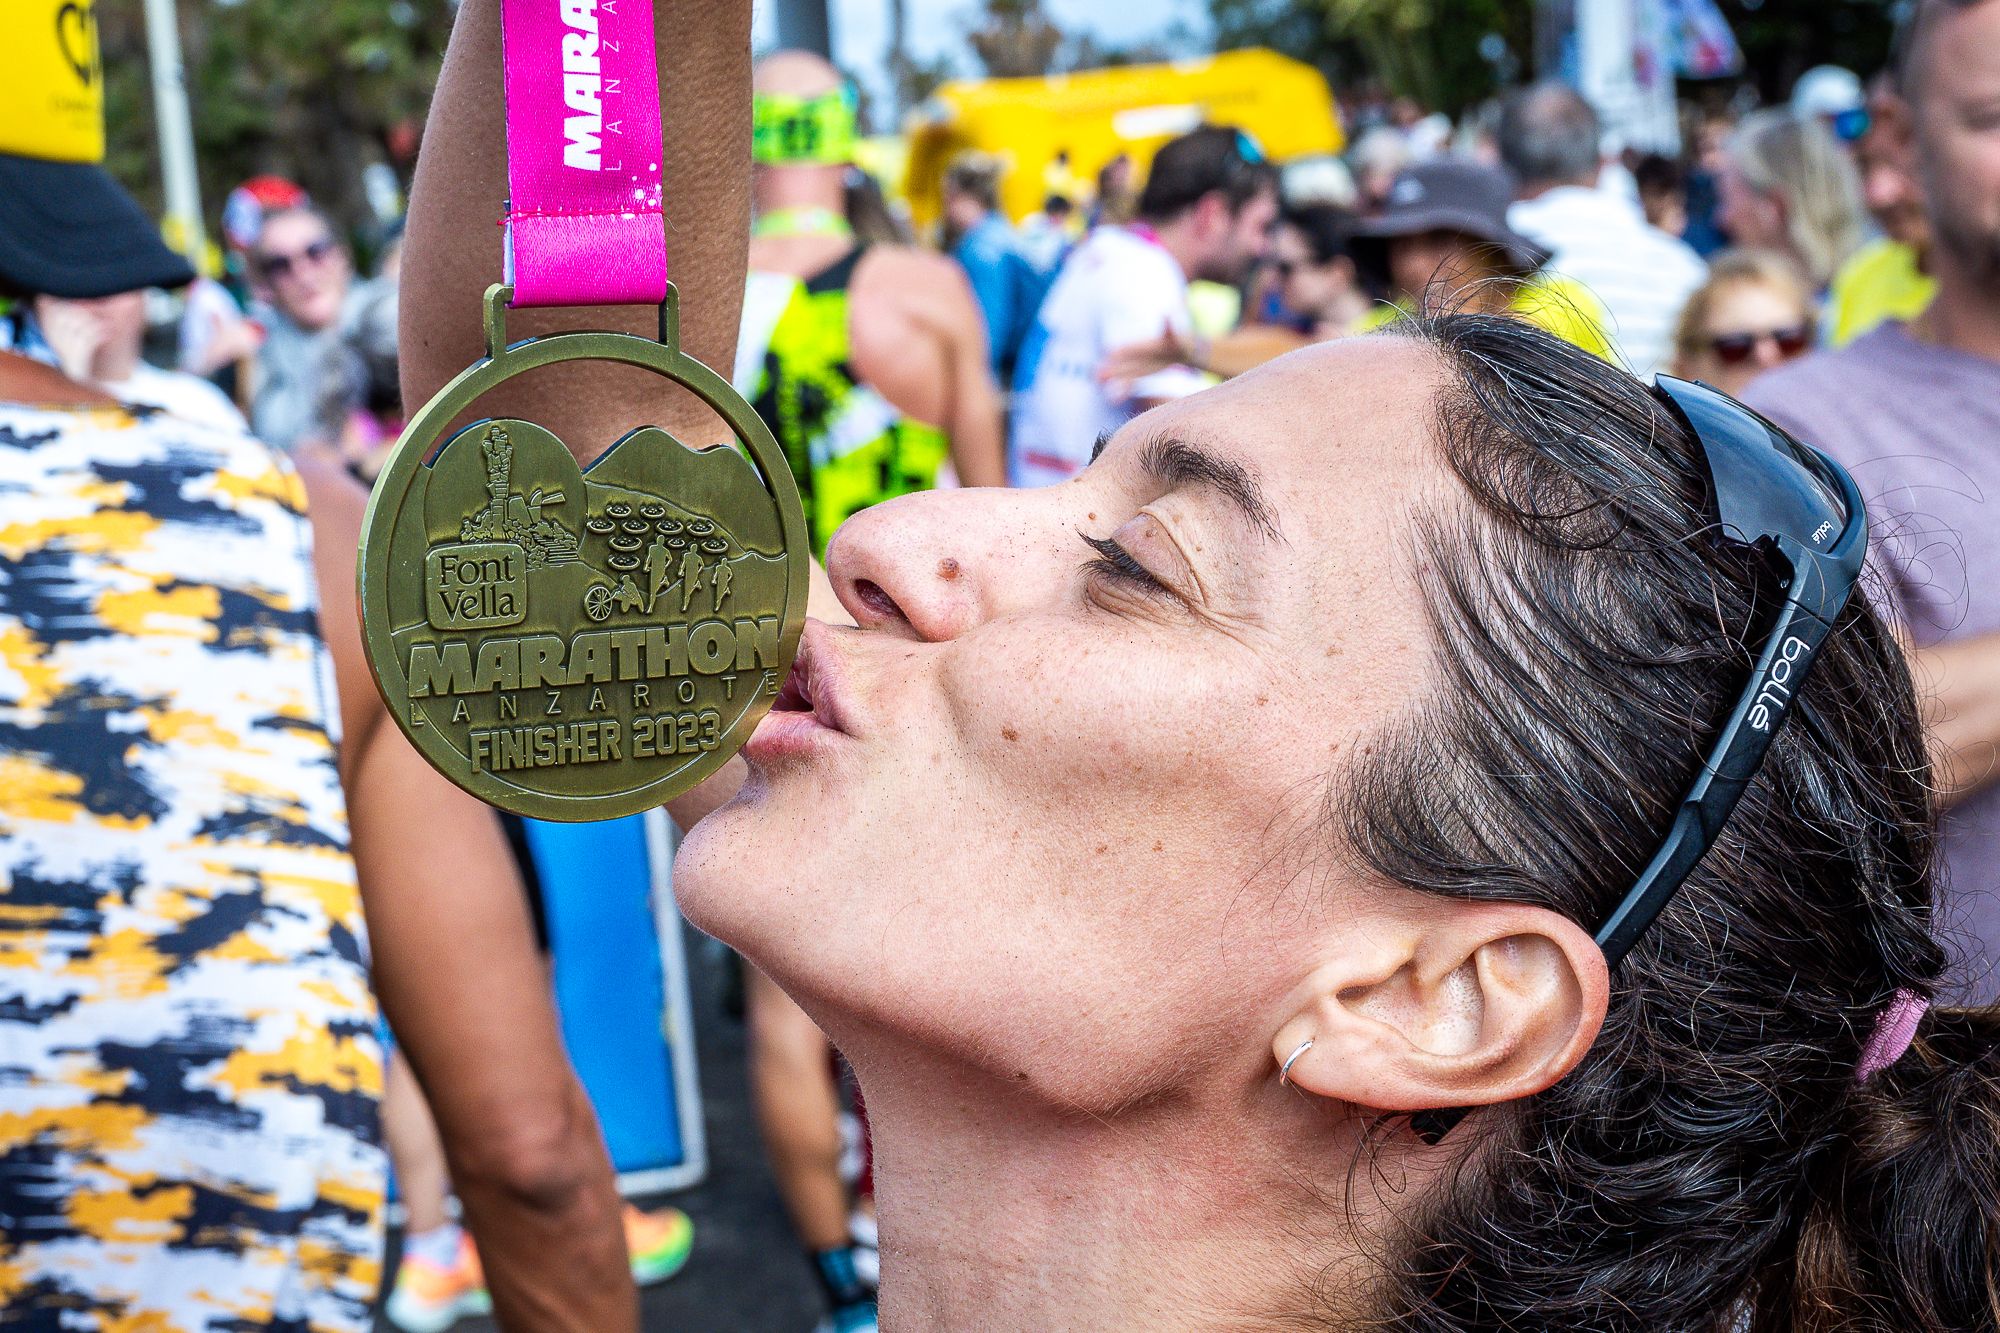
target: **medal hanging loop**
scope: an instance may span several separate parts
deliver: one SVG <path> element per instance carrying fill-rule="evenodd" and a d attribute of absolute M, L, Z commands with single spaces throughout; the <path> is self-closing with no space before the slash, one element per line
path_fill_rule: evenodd
<path fill-rule="evenodd" d="M 509 344 L 506 334 L 506 311 L 517 304 L 513 287 L 503 283 L 489 286 L 484 303 L 484 320 L 486 356 L 489 361 L 498 360 Z M 658 303 L 658 343 L 676 355 L 680 352 L 678 289 L 668 283 L 663 297 Z"/>

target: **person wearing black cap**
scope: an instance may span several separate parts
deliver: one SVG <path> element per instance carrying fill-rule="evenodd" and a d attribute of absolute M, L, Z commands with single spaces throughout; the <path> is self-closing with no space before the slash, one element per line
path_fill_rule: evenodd
<path fill-rule="evenodd" d="M 1514 192 L 1505 171 L 1467 161 L 1440 158 L 1406 169 L 1392 183 L 1380 213 L 1357 224 L 1349 248 L 1363 277 L 1391 300 L 1363 321 L 1363 330 L 1394 322 L 1409 307 L 1440 302 L 1478 313 L 1511 313 L 1601 357 L 1611 358 L 1603 306 L 1578 282 L 1543 270 L 1551 252 L 1509 227 L 1506 214 Z"/>
<path fill-rule="evenodd" d="M 24 313 L 0 361 L 0 1044 L 8 1150 L 0 1159 L 0 1305 L 35 1327 L 277 1328 L 352 1333 L 370 1328 L 381 1273 L 385 1172 L 376 1115 L 383 1080 L 371 972 L 434 1108 L 498 1306 L 559 1312 L 536 1328 L 630 1329 L 636 1316 L 613 1178 L 592 1111 L 564 1054 L 513 860 L 494 813 L 430 769 L 387 716 L 361 656 L 353 570 L 364 495 L 332 462 L 291 462 L 248 435 L 121 403 L 64 373 Z M 87 300 L 194 277 L 139 207 L 94 161 L 88 132 L 52 149 L 34 126 L 0 116 L 0 293 L 26 311 L 41 297 Z M 726 200 L 689 223 L 743 229 Z"/>

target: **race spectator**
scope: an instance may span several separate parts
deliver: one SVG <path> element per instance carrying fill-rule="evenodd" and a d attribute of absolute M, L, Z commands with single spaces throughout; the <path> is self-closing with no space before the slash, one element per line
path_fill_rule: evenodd
<path fill-rule="evenodd" d="M 1790 112 L 1798 118 L 1820 121 L 1839 142 L 1851 143 L 1860 137 L 1869 122 L 1863 83 L 1853 71 L 1837 65 L 1820 65 L 1809 69 L 1795 82 L 1789 103 Z"/>
<path fill-rule="evenodd" d="M 349 415 L 362 399 L 363 372 L 344 336 L 351 313 L 353 263 L 325 216 L 308 208 L 293 208 L 266 216 L 249 257 L 253 278 L 268 308 L 266 337 L 257 358 L 257 386 L 252 400 L 251 423 L 259 438 L 288 452 L 311 447 L 335 448 L 341 441 Z"/>
<path fill-rule="evenodd" d="M 1513 175 L 1517 198 L 1506 214 L 1510 226 L 1551 252 L 1547 270 L 1578 281 L 1599 299 L 1607 314 L 1606 330 L 1618 359 L 1635 374 L 1648 379 L 1671 356 L 1674 319 L 1705 273 L 1703 262 L 1684 242 L 1649 223 L 1627 199 L 1599 187 L 1601 126 L 1595 110 L 1578 93 L 1559 83 L 1543 83 L 1514 93 L 1503 102 L 1497 137 L 1502 165 Z"/>
<path fill-rule="evenodd" d="M 142 358 L 141 348 L 145 332 L 146 292 L 136 289 L 93 300 L 69 300 L 41 295 L 34 300 L 35 318 L 43 336 L 69 378 L 93 385 L 123 403 L 161 409 L 181 418 L 224 430 L 245 430 L 243 415 L 213 383 L 195 375 L 153 367 Z"/>
<path fill-rule="evenodd" d="M 1641 156 L 1633 168 L 1633 175 L 1643 214 L 1649 224 L 1672 237 L 1681 238 L 1690 223 L 1687 202 L 1688 175 L 1676 159 L 1657 153 L 1649 153 Z"/>
<path fill-rule="evenodd" d="M 221 281 L 202 275 L 188 288 L 179 335 L 179 369 L 214 381 L 241 406 L 248 406 L 255 382 L 255 358 L 266 334 L 262 323 L 246 314 L 245 305 L 254 284 L 249 257 L 267 216 L 310 206 L 309 196 L 298 184 L 280 176 L 262 175 L 248 179 L 227 194 L 220 215 L 226 277 Z"/>
<path fill-rule="evenodd" d="M 1689 162 L 1686 192 L 1688 223 L 1680 236 L 1700 255 L 1705 257 L 1728 247 L 1729 241 L 1721 226 L 1721 179 L 1728 168 L 1728 142 L 1735 129 L 1735 120 L 1727 112 L 1713 111 L 1699 117 L 1693 134 L 1694 149 Z"/>
<path fill-rule="evenodd" d="M 1356 220 L 1351 212 L 1327 204 L 1285 208 L 1274 233 L 1269 263 L 1278 281 L 1278 293 L 1283 310 L 1316 340 L 1342 336 L 1354 331 L 1372 303 L 1349 251 L 1349 237 Z"/>
<path fill-rule="evenodd" d="M 1355 179 L 1359 210 L 1368 216 L 1380 212 L 1387 201 L 1389 191 L 1397 178 L 1415 159 L 1403 131 L 1389 125 L 1376 125 L 1363 133 L 1354 143 L 1347 156 Z"/>
<path fill-rule="evenodd" d="M 1247 324 L 1214 338 L 1205 338 L 1169 327 L 1155 338 L 1116 348 L 1106 358 L 1098 374 L 1113 390 L 1175 366 L 1189 366 L 1221 378 L 1231 378 L 1290 350 L 1357 331 L 1372 305 L 1348 249 L 1348 235 L 1355 222 L 1352 213 L 1326 205 L 1286 208 L 1274 230 L 1269 267 L 1274 275 L 1281 319 Z"/>
<path fill-rule="evenodd" d="M 1023 221 L 1016 232 L 1020 252 L 1037 274 L 1044 291 L 1075 240 L 1076 210 L 1074 201 L 1066 195 L 1049 195 L 1040 210 Z"/>
<path fill-rule="evenodd" d="M 1994 497 L 2000 497 L 2000 127 L 1987 111 L 2000 80 L 2000 0 L 1922 0 L 1907 17 L 1898 77 L 1913 118 L 1914 158 L 1932 238 L 1928 256 L 1938 289 L 1930 306 L 1908 323 L 1891 319 L 1844 347 L 1770 373 L 1746 392 L 1749 403 L 1839 458 L 1851 469 L 1869 502 L 1875 591 L 1912 646 L 1916 681 L 1928 698 L 1948 896 L 1939 928 L 1965 948 L 1956 981 L 1974 1003 L 2000 998 L 2000 546 Z"/>
<path fill-rule="evenodd" d="M 964 273 L 947 257 L 916 247 L 870 240 L 846 211 L 858 197 L 848 189 L 854 141 L 851 103 L 842 77 L 825 60 L 805 52 L 779 51 L 757 62 L 755 103 L 759 146 L 752 179 L 755 220 L 734 378 L 790 457 L 816 551 L 850 514 L 887 498 L 937 486 L 948 462 L 965 485 L 999 485 L 1004 480 L 999 395 L 989 367 L 984 322 Z M 818 135 L 786 135 L 779 127 L 806 106 L 835 131 Z"/>
<path fill-rule="evenodd" d="M 1572 278 L 1546 271 L 1549 251 L 1510 227 L 1507 218 L 1512 184 L 1503 169 L 1441 158 L 1411 168 L 1396 179 L 1381 214 L 1359 221 L 1349 244 L 1365 283 L 1390 295 L 1390 304 L 1379 305 L 1360 322 L 1363 330 L 1386 326 L 1422 306 L 1437 303 L 1480 312 L 1513 314 L 1608 360 L 1612 356 L 1603 308 L 1595 296 Z"/>
<path fill-rule="evenodd" d="M 588 1104 L 564 1056 L 498 821 L 421 759 L 386 712 L 363 659 L 353 571 L 365 494 L 320 459 L 290 460 L 249 435 L 160 412 L 136 412 L 46 362 L 0 353 L 0 634 L 9 669 L 0 673 L 0 1026 L 11 1146 L 0 1164 L 7 1320 L 32 1327 L 253 1328 L 363 1333 L 379 1290 L 385 1184 L 376 1113 L 382 1079 L 374 983 L 433 1098 L 474 1232 L 503 1263 L 490 1278 L 503 1311 L 569 1311 L 580 1329 L 632 1327 L 612 1174 Z M 97 165 L 16 153 L 25 124 L 6 124 L 0 152 L 0 289 L 19 297 L 92 302 L 194 276 L 129 196 Z M 492 16 L 469 2 L 460 34 Z"/>
<path fill-rule="evenodd" d="M 1134 184 L 1135 164 L 1129 154 L 1122 152 L 1113 155 L 1097 173 L 1094 198 L 1086 226 L 1088 232 L 1106 225 L 1124 225 L 1131 221 L 1136 205 Z"/>
<path fill-rule="evenodd" d="M 1844 345 L 1888 319 L 1911 320 L 1922 312 L 1935 294 L 1935 281 L 1926 269 L 1931 236 L 1912 159 L 1912 130 L 1908 105 L 1896 89 L 1892 74 L 1877 79 L 1870 91 L 1867 129 L 1853 145 L 1864 200 L 1882 235 L 1863 245 L 1838 270 L 1830 290 L 1830 340 L 1834 346 Z"/>
<path fill-rule="evenodd" d="M 1815 119 L 1802 119 L 1785 109 L 1766 109 L 1746 116 L 1728 142 L 1727 161 L 1720 178 L 1720 222 L 1734 246 L 1777 250 L 1789 255 L 1809 277 L 1816 293 L 1824 293 L 1840 265 L 1860 247 L 1864 221 L 1857 177 L 1851 157 L 1824 124 Z"/>
<path fill-rule="evenodd" d="M 1194 278 L 1237 284 L 1269 247 L 1268 231 L 1277 211 L 1277 175 L 1247 134 L 1228 126 L 1207 126 L 1175 139 L 1156 155 L 1132 225 L 1099 227 L 1071 254 L 1045 299 L 1022 351 L 1016 376 L 1008 477 L 1015 485 L 1045 485 L 1065 480 L 1086 467 L 1098 437 L 1150 405 L 1199 390 L 1207 381 L 1189 369 L 1147 376 L 1117 398 L 1097 376 L 1106 354 L 1115 348 L 1160 336 L 1163 330 L 1190 331 L 1188 288 Z"/>
<path fill-rule="evenodd" d="M 387 235 L 374 277 L 355 286 L 341 329 L 347 363 L 356 373 L 356 399 L 343 423 L 338 441 L 341 455 L 347 466 L 361 479 L 372 484 L 404 423 L 398 360 L 398 336 L 402 232 L 400 223 Z"/>
<path fill-rule="evenodd" d="M 946 171 L 943 186 L 943 208 L 948 252 L 966 273 L 986 324 L 990 363 L 998 383 L 1008 383 L 1018 350 L 1032 316 L 1043 284 L 1022 252 L 1017 237 L 998 207 L 999 184 L 1004 164 L 991 155 L 967 151 L 955 158 Z"/>
<path fill-rule="evenodd" d="M 1677 324 L 1671 373 L 1682 378 L 1701 380 L 1740 398 L 1745 388 L 1763 373 L 1809 352 L 1815 344 L 1815 309 L 1810 285 L 1788 257 L 1771 251 L 1735 250 L 1722 252 L 1712 259 L 1706 281 L 1691 294 Z"/>

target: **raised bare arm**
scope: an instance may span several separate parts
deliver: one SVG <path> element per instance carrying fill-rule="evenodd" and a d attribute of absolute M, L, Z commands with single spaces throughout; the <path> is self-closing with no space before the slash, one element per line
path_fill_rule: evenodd
<path fill-rule="evenodd" d="M 483 352 L 481 294 L 502 275 L 500 214 L 507 194 L 498 0 L 464 0 L 439 82 L 412 193 L 401 302 L 401 375 L 405 401 L 414 408 Z M 748 236 L 750 123 L 749 50 L 750 5 L 744 0 L 655 0 L 665 153 L 662 165 L 670 276 L 681 294 L 683 347 L 726 376 L 732 363 L 743 292 Z M 638 369 L 586 363 L 555 367 L 512 381 L 481 400 L 480 415 L 520 414 L 550 427 L 587 461 L 637 424 L 660 424 L 694 445 L 725 439 L 724 427 L 694 399 Z M 608 329 L 650 334 L 657 328 L 655 312 L 643 307 L 541 309 L 510 314 L 509 337 L 569 329 Z"/>

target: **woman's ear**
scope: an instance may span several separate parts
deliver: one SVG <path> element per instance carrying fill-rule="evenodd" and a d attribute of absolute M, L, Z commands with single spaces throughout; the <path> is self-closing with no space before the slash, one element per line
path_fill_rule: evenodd
<path fill-rule="evenodd" d="M 1572 1070 L 1594 1041 L 1605 1017 L 1609 987 L 1607 962 L 1581 926 L 1553 911 L 1528 905 L 1432 901 L 1363 942 L 1350 934 L 1339 956 L 1327 959 L 1302 989 L 1298 1007 L 1273 1037 L 1272 1054 L 1282 1067 L 1290 1059 L 1286 1082 L 1302 1090 L 1376 1111 L 1405 1111 L 1501 1103 L 1541 1092 Z"/>

